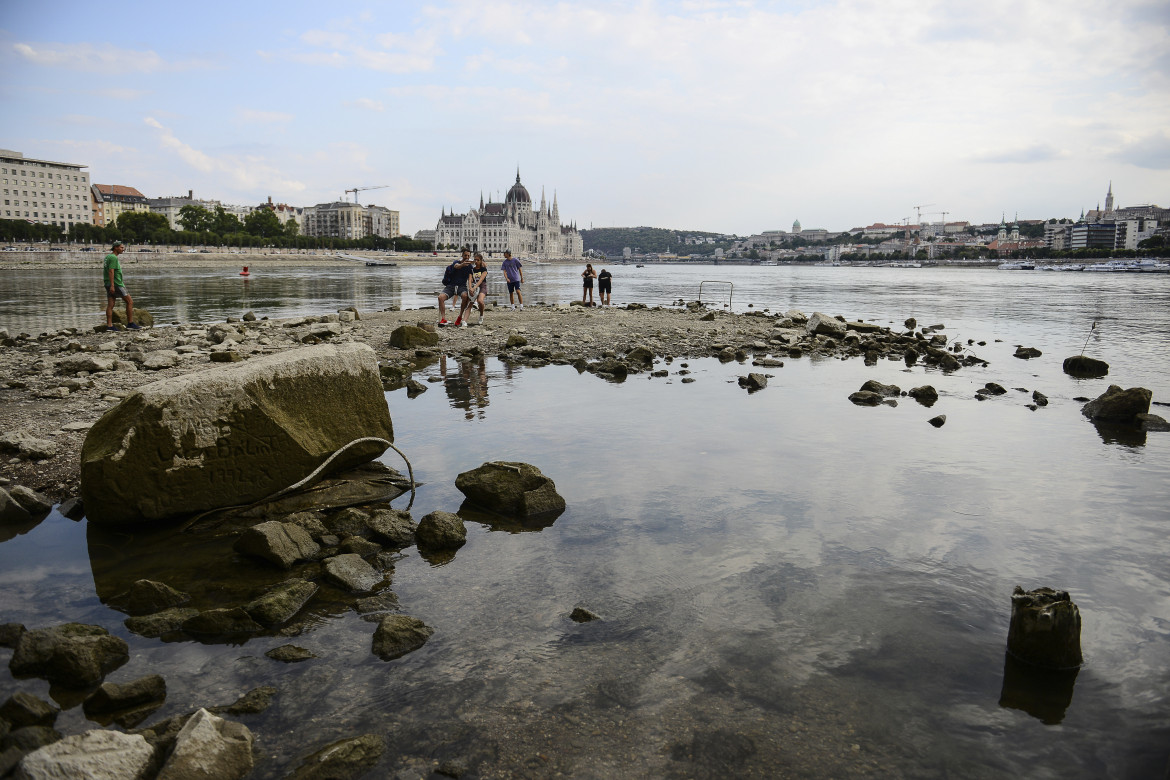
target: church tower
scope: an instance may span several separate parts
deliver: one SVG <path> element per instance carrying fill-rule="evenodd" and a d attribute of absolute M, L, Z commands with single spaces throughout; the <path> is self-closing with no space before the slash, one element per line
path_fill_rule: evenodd
<path fill-rule="evenodd" d="M 1114 200 L 1112 192 L 1111 182 L 1110 180 L 1107 195 L 1105 202 L 1105 212 L 1106 216 L 1111 215 L 1114 209 Z"/>

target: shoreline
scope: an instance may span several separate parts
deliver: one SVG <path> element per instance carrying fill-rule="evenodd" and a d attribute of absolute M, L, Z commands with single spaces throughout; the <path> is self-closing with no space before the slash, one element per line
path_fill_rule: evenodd
<path fill-rule="evenodd" d="M 521 310 L 489 306 L 483 326 L 435 328 L 436 308 L 358 313 L 358 319 L 343 323 L 338 313 L 286 319 L 243 322 L 193 324 L 98 333 L 74 327 L 35 336 L 0 333 L 6 345 L 0 356 L 0 429 L 51 444 L 52 456 L 33 460 L 7 455 L 0 465 L 0 477 L 62 501 L 80 493 L 79 454 L 87 430 L 103 413 L 140 385 L 213 368 L 220 352 L 232 352 L 237 361 L 323 341 L 360 341 L 375 349 L 388 390 L 403 386 L 428 359 L 438 355 L 496 357 L 523 365 L 570 364 L 582 370 L 595 370 L 606 361 L 620 361 L 637 346 L 649 351 L 655 363 L 629 364 L 630 372 L 658 369 L 678 358 L 717 357 L 746 364 L 782 360 L 813 354 L 877 360 L 877 351 L 903 356 L 905 336 L 868 323 L 851 323 L 848 333 L 837 339 L 807 333 L 804 323 L 777 314 L 712 312 L 693 304 L 689 309 L 648 308 L 637 303 L 613 308 L 537 304 Z M 390 346 L 391 332 L 405 324 L 437 332 L 438 343 L 432 347 L 399 349 Z"/>

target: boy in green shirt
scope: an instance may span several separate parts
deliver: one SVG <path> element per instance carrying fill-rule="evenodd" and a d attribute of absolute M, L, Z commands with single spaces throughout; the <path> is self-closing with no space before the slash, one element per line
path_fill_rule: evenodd
<path fill-rule="evenodd" d="M 133 305 L 132 298 L 123 285 L 122 269 L 118 257 L 126 248 L 122 241 L 115 241 L 111 249 L 111 253 L 106 255 L 103 266 L 103 281 L 107 294 L 106 319 L 107 328 L 111 328 L 113 324 L 113 311 L 117 297 L 125 300 L 127 327 L 136 330 L 141 327 L 133 322 Z"/>

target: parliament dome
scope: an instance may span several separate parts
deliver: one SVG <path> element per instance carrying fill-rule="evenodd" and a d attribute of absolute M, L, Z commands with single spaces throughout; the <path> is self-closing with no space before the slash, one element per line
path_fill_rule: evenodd
<path fill-rule="evenodd" d="M 515 184 L 509 190 L 505 199 L 505 204 L 526 204 L 531 205 L 531 198 L 526 188 L 521 184 L 519 172 L 517 172 Z"/>

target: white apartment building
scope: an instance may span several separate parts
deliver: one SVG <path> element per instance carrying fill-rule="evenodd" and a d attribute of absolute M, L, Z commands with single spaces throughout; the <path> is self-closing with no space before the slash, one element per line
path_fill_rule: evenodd
<path fill-rule="evenodd" d="M 356 203 L 334 202 L 320 204 L 304 208 L 301 231 L 303 235 L 349 239 L 359 239 L 374 235 L 392 239 L 399 235 L 399 212 L 375 205 L 365 206 Z"/>
<path fill-rule="evenodd" d="M 122 213 L 129 211 L 149 212 L 150 208 L 144 195 L 135 188 L 122 185 L 111 185 L 93 184 L 90 189 L 94 219 L 94 223 L 100 226 L 112 225 Z"/>
<path fill-rule="evenodd" d="M 193 190 L 189 190 L 187 196 L 173 196 L 148 199 L 148 204 L 151 211 L 160 214 L 166 218 L 171 229 L 178 231 L 184 229 L 178 219 L 182 208 L 189 205 L 200 206 L 214 213 L 216 207 L 222 205 L 219 201 L 197 199 L 193 198 Z"/>
<path fill-rule="evenodd" d="M 85 165 L 28 158 L 16 151 L 0 149 L 0 198 L 2 205 L 0 216 L 5 219 L 21 219 L 36 223 L 57 225 L 67 230 L 75 224 L 93 224 L 89 176 Z"/>

